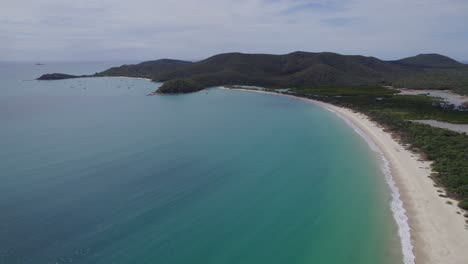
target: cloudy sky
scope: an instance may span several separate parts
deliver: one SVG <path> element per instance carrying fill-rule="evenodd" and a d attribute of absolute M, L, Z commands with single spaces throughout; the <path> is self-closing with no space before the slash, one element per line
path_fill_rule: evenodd
<path fill-rule="evenodd" d="M 468 60 L 468 0 L 10 0 L 0 0 L 0 60 L 25 60 L 36 61 L 59 60 L 145 60 L 165 57 L 196 60 L 218 53 L 233 51 L 282 54 L 298 50 L 311 51 L 331 51 L 346 54 L 361 54 L 387 59 L 393 59 L 423 53 L 441 53 L 460 60 Z"/>

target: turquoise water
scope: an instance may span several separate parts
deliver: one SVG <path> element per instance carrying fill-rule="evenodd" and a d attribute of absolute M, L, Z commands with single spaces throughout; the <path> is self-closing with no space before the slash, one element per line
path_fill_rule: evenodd
<path fill-rule="evenodd" d="M 0 263 L 244 263 L 299 263 L 350 264 L 401 263 L 400 244 L 390 210 L 390 195 L 377 159 L 364 141 L 338 117 L 318 107 L 299 100 L 271 95 L 214 89 L 192 94 L 176 96 L 145 96 L 159 85 L 143 80 L 119 78 L 84 79 L 48 82 L 28 81 L 44 72 L 88 73 L 106 68 L 111 63 L 72 64 L 56 63 L 44 66 L 4 63 L 0 65 L 0 122 Z"/>

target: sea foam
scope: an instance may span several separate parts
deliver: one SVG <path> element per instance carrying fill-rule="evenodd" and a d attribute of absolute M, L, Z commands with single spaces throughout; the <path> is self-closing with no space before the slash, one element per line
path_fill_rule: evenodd
<path fill-rule="evenodd" d="M 413 250 L 414 247 L 412 243 L 409 222 L 403 204 L 399 190 L 393 177 L 391 171 L 390 163 L 382 151 L 378 146 L 369 136 L 346 117 L 334 110 L 319 102 L 308 99 L 297 97 L 290 95 L 285 95 L 294 99 L 298 99 L 317 104 L 323 107 L 345 121 L 352 129 L 366 141 L 372 151 L 378 154 L 381 164 L 381 169 L 385 177 L 386 182 L 390 189 L 392 199 L 390 204 L 393 217 L 398 227 L 398 234 L 400 238 L 403 258 L 403 264 L 415 264 L 415 256 Z M 285 94 L 280 94 L 262 91 L 252 91 L 255 92 L 279 95 L 283 95 Z"/>
<path fill-rule="evenodd" d="M 399 190 L 393 177 L 391 171 L 390 163 L 382 151 L 370 137 L 346 117 L 330 108 L 324 107 L 335 114 L 342 119 L 359 135 L 365 140 L 371 149 L 373 151 L 378 154 L 381 162 L 381 169 L 385 176 L 386 182 L 390 189 L 392 198 L 391 203 L 391 210 L 395 221 L 398 227 L 398 235 L 400 237 L 404 264 L 415 264 L 415 256 L 413 250 L 413 245 L 411 239 L 411 234 L 408 219 L 403 204 Z"/>

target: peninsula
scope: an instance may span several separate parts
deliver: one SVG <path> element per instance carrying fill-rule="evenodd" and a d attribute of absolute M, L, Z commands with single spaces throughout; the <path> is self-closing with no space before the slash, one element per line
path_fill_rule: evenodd
<path fill-rule="evenodd" d="M 222 85 L 249 85 L 269 87 L 273 88 L 278 87 L 343 86 L 388 86 L 419 89 L 451 89 L 459 93 L 468 94 L 468 65 L 438 54 L 423 54 L 408 58 L 392 61 L 385 61 L 372 57 L 344 55 L 329 52 L 315 53 L 299 51 L 284 55 L 229 53 L 216 55 L 201 61 L 194 62 L 165 59 L 145 62 L 133 65 L 123 65 L 90 75 L 76 76 L 65 74 L 45 74 L 37 79 L 42 80 L 51 80 L 86 77 L 120 76 L 149 78 L 156 82 L 165 82 L 155 93 L 166 94 L 195 92 L 210 87 Z"/>

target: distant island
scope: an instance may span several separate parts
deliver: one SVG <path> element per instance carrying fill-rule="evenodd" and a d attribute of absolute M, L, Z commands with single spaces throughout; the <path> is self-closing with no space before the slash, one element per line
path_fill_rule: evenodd
<path fill-rule="evenodd" d="M 284 55 L 229 53 L 216 55 L 201 61 L 195 62 L 165 59 L 143 62 L 138 64 L 115 67 L 90 75 L 84 75 L 78 76 L 58 73 L 44 74 L 37 80 L 54 80 L 89 77 L 122 76 L 148 78 L 156 82 L 165 82 L 155 93 L 164 94 L 174 94 L 195 92 L 210 87 L 224 85 L 251 85 L 275 88 L 294 87 L 298 88 L 328 86 L 388 86 L 418 89 L 449 89 L 461 94 L 468 94 L 468 65 L 464 64 L 445 56 L 437 54 L 421 54 L 416 56 L 393 61 L 384 61 L 376 58 L 356 55 L 343 55 L 327 52 L 318 53 L 304 52 L 299 51 Z"/>
<path fill-rule="evenodd" d="M 86 75 L 78 76 L 66 74 L 57 73 L 53 73 L 51 74 L 45 74 L 38 78 L 37 80 L 57 80 L 68 79 L 86 77 L 94 77 L 92 76 Z"/>

